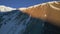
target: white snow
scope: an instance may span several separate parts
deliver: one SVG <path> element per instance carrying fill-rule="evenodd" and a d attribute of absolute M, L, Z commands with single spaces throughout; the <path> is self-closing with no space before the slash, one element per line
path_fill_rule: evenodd
<path fill-rule="evenodd" d="M 0 12 L 10 12 L 8 11 L 16 10 L 16 8 L 9 7 L 2 5 L 0 5 Z"/>

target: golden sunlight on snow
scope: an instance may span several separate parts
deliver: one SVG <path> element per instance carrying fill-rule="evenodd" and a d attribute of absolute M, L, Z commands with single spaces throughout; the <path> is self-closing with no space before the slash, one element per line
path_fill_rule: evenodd
<path fill-rule="evenodd" d="M 38 18 L 49 22 L 55 25 L 56 25 L 60 26 L 60 2 L 58 1 L 51 1 L 53 2 L 48 2 L 40 4 L 39 4 L 32 6 L 25 8 L 27 9 L 20 10 L 30 15 L 32 16 L 30 17 Z"/>

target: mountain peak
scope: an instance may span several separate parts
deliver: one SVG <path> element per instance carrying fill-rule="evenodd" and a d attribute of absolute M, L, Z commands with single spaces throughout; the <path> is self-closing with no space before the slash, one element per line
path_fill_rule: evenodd
<path fill-rule="evenodd" d="M 16 8 L 9 7 L 2 5 L 0 5 L 0 12 L 5 12 L 9 11 L 16 10 Z"/>

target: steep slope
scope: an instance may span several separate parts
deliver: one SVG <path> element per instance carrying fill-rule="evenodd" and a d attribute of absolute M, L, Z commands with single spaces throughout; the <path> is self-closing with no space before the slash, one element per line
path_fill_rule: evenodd
<path fill-rule="evenodd" d="M 30 14 L 28 15 L 29 14 L 23 13 L 25 10 L 29 8 L 29 10 L 32 10 L 32 9 L 30 9 L 30 8 L 32 8 L 31 6 L 30 8 L 29 7 L 28 8 L 20 8 L 20 10 L 16 10 L 15 9 L 13 10 L 13 9 L 9 9 L 9 10 L 6 9 L 6 10 L 4 9 L 3 10 L 1 9 L 1 12 L 0 12 L 0 18 L 1 20 L 0 20 L 0 34 L 60 34 L 60 30 L 57 27 L 49 23 L 45 23 L 45 21 L 42 20 L 37 18 L 34 18 Z M 38 13 L 36 12 L 35 13 L 32 13 L 34 17 L 36 15 L 36 17 L 37 17 L 39 12 Z M 38 5 L 35 6 L 35 8 L 37 8 Z M 36 10 L 37 11 L 36 9 L 34 9 L 34 11 Z M 44 5 L 44 4 L 41 4 Z M 21 10 L 24 10 L 24 11 Z M 40 4 L 39 4 L 40 5 Z M 29 13 L 29 12 L 28 13 Z M 42 14 L 42 13 L 41 13 Z M 37 14 L 37 15 L 36 15 Z"/>
<path fill-rule="evenodd" d="M 21 10 L 21 9 L 23 8 L 19 8 L 19 10 L 20 10 L 23 12 L 28 14 L 32 16 L 30 17 L 37 18 L 38 18 L 49 22 L 54 25 L 59 26 L 60 26 L 60 2 L 58 1 L 51 1 L 53 2 L 48 2 L 40 4 L 39 4 L 25 8 L 26 9 Z"/>

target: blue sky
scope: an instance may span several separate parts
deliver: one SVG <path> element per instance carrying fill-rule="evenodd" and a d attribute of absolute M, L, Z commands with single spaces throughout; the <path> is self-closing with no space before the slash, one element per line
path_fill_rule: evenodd
<path fill-rule="evenodd" d="M 50 1 L 54 1 L 52 0 L 0 0 L 0 5 L 3 5 L 12 7 L 17 8 L 22 7 L 26 7 L 37 4 Z"/>

